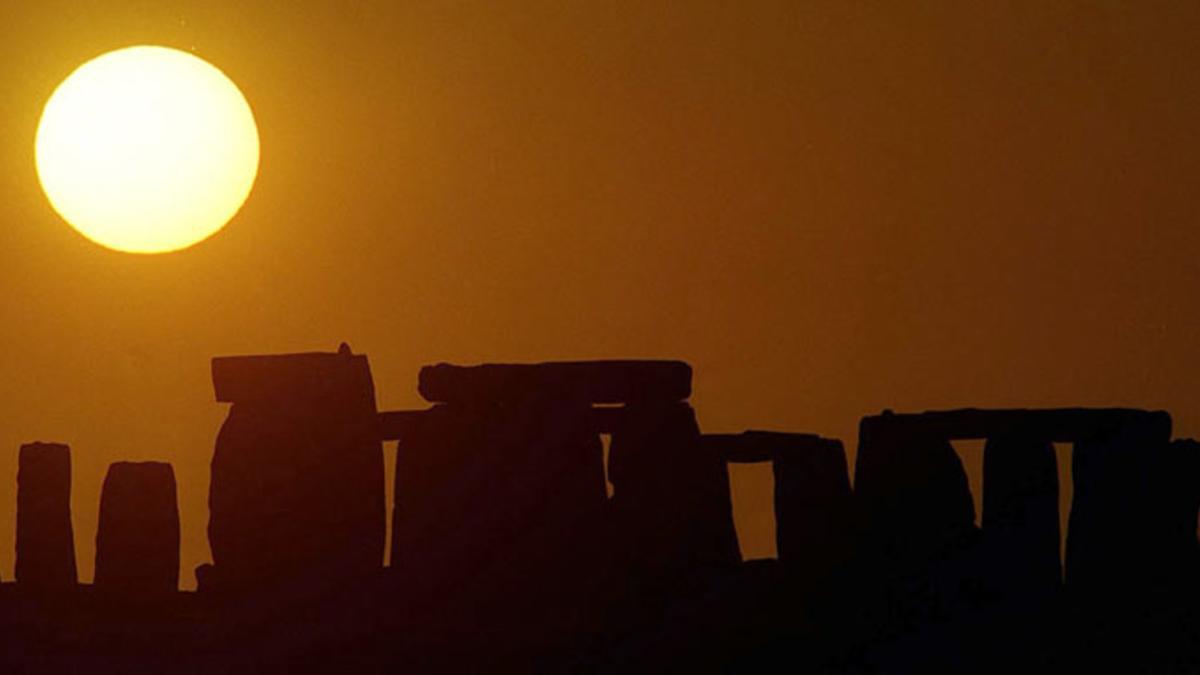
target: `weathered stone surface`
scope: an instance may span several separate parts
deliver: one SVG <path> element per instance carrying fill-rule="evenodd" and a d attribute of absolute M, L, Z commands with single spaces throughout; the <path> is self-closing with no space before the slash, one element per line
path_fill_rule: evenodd
<path fill-rule="evenodd" d="M 119 462 L 110 465 L 102 489 L 96 545 L 95 588 L 119 598 L 136 599 L 166 596 L 177 591 L 180 561 L 180 531 L 175 478 L 170 464 L 158 462 Z"/>
<path fill-rule="evenodd" d="M 555 362 L 532 364 L 488 364 L 468 367 L 445 364 L 423 367 L 420 372 L 418 389 L 421 395 L 431 402 L 464 403 L 484 401 L 526 401 L 538 399 L 570 400 L 585 403 L 617 403 L 684 400 L 690 395 L 692 370 L 687 363 L 679 361 L 601 361 Z"/>
<path fill-rule="evenodd" d="M 339 353 L 280 355 L 213 359 L 213 376 L 218 398 L 234 404 L 217 437 L 211 478 L 209 537 L 213 557 L 212 586 L 232 591 L 254 588 L 295 589 L 312 585 L 328 586 L 374 573 L 382 567 L 385 532 L 384 469 L 372 381 L 365 357 L 351 354 L 345 346 Z"/>
<path fill-rule="evenodd" d="M 736 564 L 741 558 L 733 521 L 727 464 L 718 449 L 702 442 L 693 409 L 684 403 L 669 404 L 629 406 L 612 437 L 609 458 L 609 477 L 614 489 L 610 503 L 615 548 L 626 556 L 633 575 L 662 579 L 687 571 L 700 570 Z"/>
<path fill-rule="evenodd" d="M 1042 603 L 1054 599 L 1061 586 L 1060 540 L 1057 466 L 1054 448 L 1050 441 L 1008 436 L 988 439 L 984 452 L 982 535 L 985 547 L 986 582 L 994 593 L 1008 603 Z"/>
<path fill-rule="evenodd" d="M 21 446 L 19 453 L 15 576 L 21 587 L 45 591 L 62 591 L 74 587 L 77 582 L 76 564 L 70 504 L 71 490 L 71 463 L 69 447 L 63 444 L 38 442 Z"/>

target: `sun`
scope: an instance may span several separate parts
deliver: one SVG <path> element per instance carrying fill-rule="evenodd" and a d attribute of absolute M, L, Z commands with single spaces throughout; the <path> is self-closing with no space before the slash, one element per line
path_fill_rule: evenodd
<path fill-rule="evenodd" d="M 106 53 L 80 66 L 59 85 L 46 104 L 38 127 L 35 145 L 37 171 L 42 186 L 54 209 L 82 235 L 108 248 L 135 253 L 159 253 L 183 249 L 205 239 L 224 227 L 242 206 L 251 191 L 259 166 L 259 137 L 251 107 L 237 86 L 220 69 L 189 53 L 159 46 L 135 46 Z"/>

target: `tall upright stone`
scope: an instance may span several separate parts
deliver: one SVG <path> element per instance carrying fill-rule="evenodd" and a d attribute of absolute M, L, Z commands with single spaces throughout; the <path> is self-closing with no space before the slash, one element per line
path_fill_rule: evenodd
<path fill-rule="evenodd" d="M 779 560 L 804 578 L 816 583 L 827 578 L 853 555 L 856 533 L 850 484 L 844 448 L 839 440 L 797 435 L 791 447 L 780 448 L 773 460 L 777 552 Z"/>
<path fill-rule="evenodd" d="M 528 398 L 518 401 L 439 404 L 427 412 L 400 441 L 397 457 L 392 565 L 402 579 L 440 611 L 473 616 L 481 620 L 524 607 L 535 614 L 553 605 L 581 608 L 588 585 L 595 583 L 596 557 L 602 550 L 600 527 L 606 498 L 602 448 L 598 434 L 591 427 L 587 402 Z"/>
<path fill-rule="evenodd" d="M 716 453 L 728 463 L 741 464 L 771 463 L 774 481 L 774 501 L 777 559 L 787 568 L 788 576 L 802 585 L 827 580 L 831 572 L 851 557 L 857 535 L 857 526 L 844 448 L 840 440 L 825 438 L 815 434 L 751 430 L 736 434 L 703 434 L 701 440 L 707 451 Z"/>
<path fill-rule="evenodd" d="M 218 358 L 213 360 L 213 378 L 217 400 L 234 403 L 217 437 L 209 494 L 210 518 L 208 530 L 214 565 L 210 571 L 211 586 L 235 592 L 259 588 L 288 592 L 315 585 L 325 587 L 369 576 L 382 568 L 385 533 L 384 472 L 372 379 L 365 355 L 353 355 L 344 344 L 340 352 Z"/>
<path fill-rule="evenodd" d="M 984 453 L 982 534 L 985 547 L 986 584 L 1007 603 L 1038 605 L 1055 599 L 1061 586 L 1062 572 L 1060 558 L 1059 498 L 1056 457 L 1053 445 L 1049 441 L 1015 436 L 1001 436 L 988 439 Z"/>
<path fill-rule="evenodd" d="M 862 525 L 861 556 L 855 601 L 861 607 L 853 621 L 868 642 L 899 634 L 920 634 L 935 625 L 958 622 L 975 602 L 978 573 L 974 552 L 978 543 L 974 504 L 961 461 L 947 437 L 920 425 L 900 426 L 887 414 L 864 419 L 860 427 L 854 491 Z M 948 662 L 956 659 L 953 641 L 945 649 Z M 903 669 L 920 669 L 920 658 Z"/>
<path fill-rule="evenodd" d="M 1153 583 L 1161 565 L 1163 501 L 1160 496 L 1170 447 L 1171 419 L 1166 414 L 1145 414 L 1121 419 L 1112 426 L 1101 428 L 1075 444 L 1072 458 L 1074 489 L 1067 540 L 1065 582 L 1076 598 L 1105 599 L 1118 591 L 1131 596 Z"/>
<path fill-rule="evenodd" d="M 953 447 L 946 439 L 914 429 L 897 429 L 889 424 L 889 415 L 865 419 L 860 427 L 859 451 L 856 459 L 855 496 L 861 510 L 866 538 L 877 554 L 895 567 L 920 566 L 946 549 L 955 547 L 974 532 L 974 505 L 965 471 Z"/>
<path fill-rule="evenodd" d="M 688 571 L 723 568 L 740 563 L 741 557 L 733 521 L 728 469 L 724 457 L 713 447 L 702 443 L 693 408 L 684 402 L 635 403 L 626 406 L 623 417 L 613 433 L 609 454 L 609 478 L 614 490 L 610 502 L 615 547 L 627 555 L 631 574 L 653 582 L 666 581 Z"/>
<path fill-rule="evenodd" d="M 19 453 L 15 577 L 22 588 L 48 592 L 68 590 L 78 584 L 70 504 L 71 490 L 71 463 L 69 446 L 62 444 L 37 442 L 21 446 Z"/>
<path fill-rule="evenodd" d="M 180 559 L 180 531 L 175 478 L 171 464 L 159 462 L 118 462 L 110 465 L 102 488 L 96 544 L 95 587 L 99 591 L 119 599 L 137 600 L 166 598 L 178 590 Z"/>
<path fill-rule="evenodd" d="M 1161 492 L 1163 515 L 1164 556 L 1179 561 L 1181 570 L 1195 569 L 1200 560 L 1200 524 L 1197 519 L 1200 515 L 1200 443 L 1193 439 L 1178 439 L 1171 442 L 1168 452 L 1164 481 L 1165 489 Z"/>
<path fill-rule="evenodd" d="M 585 614 L 606 615 L 598 607 L 612 604 L 611 592 L 626 588 L 629 569 L 645 572 L 657 565 L 675 572 L 738 560 L 723 460 L 702 450 L 692 409 L 680 401 L 690 395 L 691 367 L 679 361 L 582 361 L 528 364 L 438 365 L 421 369 L 418 391 L 436 406 L 422 413 L 386 413 L 379 418 L 382 434 L 399 437 L 392 561 L 400 579 L 418 591 L 405 597 L 434 597 L 431 614 L 448 612 L 486 622 L 489 614 L 518 611 L 527 616 L 557 617 L 562 626 L 547 627 L 552 634 Z M 609 467 L 615 496 L 607 500 L 600 430 L 613 434 Z"/>

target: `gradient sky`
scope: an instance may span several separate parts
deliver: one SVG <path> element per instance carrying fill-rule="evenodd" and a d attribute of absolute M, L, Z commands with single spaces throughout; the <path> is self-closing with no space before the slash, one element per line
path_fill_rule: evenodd
<path fill-rule="evenodd" d="M 1200 285 L 1197 185 L 1200 163 L 1200 7 L 1194 3 L 927 3 L 675 2 L 110 2 L 43 1 L 0 5 L 0 447 L 0 577 L 12 579 L 17 447 L 34 439 L 65 441 L 74 447 L 74 521 L 82 579 L 90 580 L 99 490 L 107 463 L 120 459 L 169 459 L 178 475 L 184 538 L 182 584 L 192 588 L 194 566 L 206 560 L 208 462 L 225 408 L 213 401 L 208 362 L 213 355 L 335 349 L 343 339 L 369 355 L 382 407 L 417 407 L 416 372 L 423 363 L 665 356 L 689 360 L 696 368 L 694 404 L 708 432 L 760 428 L 816 432 L 854 443 L 858 417 L 880 411 L 972 406 L 1124 405 L 1170 409 L 1179 435 L 1200 433 Z M 102 250 L 60 221 L 40 191 L 32 155 L 40 110 L 56 85 L 80 63 L 112 49 L 145 42 L 193 50 L 238 82 L 258 116 L 263 151 L 259 180 L 242 213 L 218 236 L 182 253 L 144 257 Z M 738 527 L 747 556 L 773 554 L 769 468 L 735 471 Z M 962 447 L 977 479 L 977 444 Z"/>

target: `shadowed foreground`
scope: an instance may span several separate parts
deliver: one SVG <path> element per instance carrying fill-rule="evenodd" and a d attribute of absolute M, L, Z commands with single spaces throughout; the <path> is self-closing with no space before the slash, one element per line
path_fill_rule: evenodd
<path fill-rule="evenodd" d="M 0 585 L 0 659 L 14 667 L 45 672 L 329 672 L 442 671 L 577 672 L 791 670 L 806 672 L 902 672 L 951 669 L 977 672 L 1194 669 L 1200 661 L 1200 586 L 1197 513 L 1200 502 L 1200 444 L 1172 438 L 1169 414 L 1129 409 L 969 410 L 864 417 L 852 488 L 842 442 L 802 433 L 702 434 L 690 404 L 691 368 L 683 362 L 612 361 L 463 367 L 442 364 L 421 369 L 418 391 L 434 405 L 426 410 L 378 412 L 367 358 L 344 347 L 337 353 L 217 358 L 212 365 L 217 399 L 233 405 L 217 437 L 212 469 L 209 534 L 214 561 L 197 569 L 198 592 L 179 593 L 179 520 L 172 467 L 156 463 L 114 463 L 101 499 L 95 585 L 77 584 L 69 503 L 70 455 L 62 444 L 29 444 L 20 452 L 16 583 Z M 772 463 L 779 560 L 742 561 L 734 530 L 728 476 L 730 462 Z M 982 527 L 978 527 L 965 473 L 950 440 L 986 439 Z M 1062 563 L 1054 442 L 1074 443 L 1074 494 Z M 382 442 L 399 440 L 390 568 L 383 568 L 386 512 Z M 601 435 L 611 436 L 606 465 Z"/>

